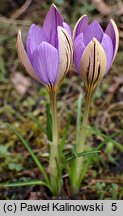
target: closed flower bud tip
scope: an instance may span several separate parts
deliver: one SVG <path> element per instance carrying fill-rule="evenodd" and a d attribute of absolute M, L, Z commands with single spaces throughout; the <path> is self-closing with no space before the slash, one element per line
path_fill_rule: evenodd
<path fill-rule="evenodd" d="M 82 56 L 80 60 L 80 74 L 84 82 L 85 86 L 86 89 L 90 88 L 94 90 L 97 85 L 102 79 L 105 73 L 106 67 L 107 62 L 104 50 L 103 49 L 99 43 L 96 39 L 97 38 L 93 38 L 91 42 L 89 43 L 84 51 Z"/>
<path fill-rule="evenodd" d="M 95 19 L 92 23 L 88 24 L 88 17 L 87 15 L 83 15 L 78 21 L 75 26 L 74 29 L 73 33 L 74 51 L 74 63 L 77 70 L 79 74 L 81 74 L 82 79 L 85 84 L 86 89 L 90 86 L 94 89 L 101 80 L 103 77 L 109 70 L 115 58 L 118 49 L 119 39 L 119 34 L 117 26 L 112 18 L 107 26 L 105 32 L 99 24 Z"/>

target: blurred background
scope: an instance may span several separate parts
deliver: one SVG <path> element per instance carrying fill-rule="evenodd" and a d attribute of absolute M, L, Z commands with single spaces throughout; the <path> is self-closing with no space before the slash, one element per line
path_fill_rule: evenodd
<path fill-rule="evenodd" d="M 101 130 L 102 133 L 107 137 L 113 134 L 113 138 L 106 141 L 101 134 L 90 136 L 88 141 L 90 145 L 97 146 L 100 142 L 104 142 L 103 148 L 100 153 L 99 157 L 94 157 L 93 161 L 86 175 L 79 195 L 79 199 L 123 199 L 123 136 L 122 132 L 123 128 L 123 1 L 119 0 L 71 0 L 67 1 L 63 0 L 57 0 L 51 1 L 45 0 L 1 0 L 0 3 L 0 182 L 23 180 L 26 179 L 41 178 L 39 173 L 28 153 L 22 144 L 15 135 L 11 132 L 5 123 L 9 123 L 17 129 L 30 144 L 34 151 L 45 165 L 47 162 L 47 157 L 42 157 L 42 154 L 47 152 L 47 138 L 29 114 L 35 118 L 44 126 L 46 125 L 46 105 L 49 100 L 46 90 L 39 84 L 30 78 L 20 64 L 17 54 L 16 45 L 16 38 L 18 29 L 21 29 L 24 41 L 30 25 L 34 23 L 41 25 L 46 14 L 51 4 L 54 2 L 62 14 L 66 22 L 70 23 L 72 30 L 79 17 L 84 14 L 88 14 L 90 21 L 97 19 L 104 30 L 112 17 L 117 24 L 120 34 L 120 44 L 118 53 L 114 63 L 110 70 L 101 83 L 94 95 L 90 113 L 90 125 Z M 66 145 L 73 144 L 75 139 L 75 130 L 77 106 L 77 100 L 80 92 L 84 95 L 82 81 L 73 67 L 64 81 L 58 95 L 58 108 L 60 135 L 61 137 L 69 115 L 72 115 L 71 125 L 67 134 Z M 42 187 L 42 191 L 36 186 L 30 187 L 12 188 L 0 189 L 0 199 L 47 199 L 50 197 Z M 65 197 L 69 198 L 68 187 L 68 183 L 65 183 Z"/>

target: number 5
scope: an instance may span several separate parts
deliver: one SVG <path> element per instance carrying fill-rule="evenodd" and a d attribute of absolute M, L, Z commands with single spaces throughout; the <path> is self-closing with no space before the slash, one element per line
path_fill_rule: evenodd
<path fill-rule="evenodd" d="M 117 209 L 117 203 L 112 203 L 111 209 L 112 211 L 116 211 Z"/>

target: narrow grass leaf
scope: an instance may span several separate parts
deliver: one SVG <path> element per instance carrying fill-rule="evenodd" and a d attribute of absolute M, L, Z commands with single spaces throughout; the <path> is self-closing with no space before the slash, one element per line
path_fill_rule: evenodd
<path fill-rule="evenodd" d="M 97 150 L 93 150 L 95 151 L 88 151 L 79 153 L 75 153 L 77 154 L 67 158 L 66 161 L 69 161 L 77 158 L 78 157 L 86 156 L 95 155 L 96 153 L 96 155 L 101 151 Z"/>
<path fill-rule="evenodd" d="M 95 151 L 99 151 L 102 147 L 103 145 L 110 141 L 113 141 L 114 142 L 113 138 L 119 134 L 120 133 L 122 132 L 120 131 L 116 132 L 112 134 L 109 136 L 103 134 L 99 129 L 95 129 L 95 128 L 89 126 L 88 130 L 89 129 L 90 129 L 92 133 L 97 134 L 104 138 L 105 139 L 101 142 L 100 143 L 95 149 Z M 85 175 L 92 160 L 93 160 L 93 156 L 91 154 L 88 159 L 85 163 L 83 167 L 81 176 L 80 180 L 80 184 Z"/>
<path fill-rule="evenodd" d="M 46 128 L 47 136 L 48 140 L 52 142 L 52 117 L 51 116 L 49 104 L 47 104 L 46 107 Z"/>
<path fill-rule="evenodd" d="M 90 127 L 89 125 L 88 130 L 89 130 L 93 133 L 91 134 L 95 134 L 99 135 L 104 139 L 97 148 L 101 148 L 103 144 L 108 142 L 112 142 L 114 145 L 116 147 L 121 151 L 123 152 L 123 148 L 122 144 L 121 144 L 114 140 L 112 139 L 115 137 L 122 133 L 123 133 L 123 130 L 118 131 L 110 135 L 108 135 L 108 136 L 101 132 L 102 131 L 96 128 Z M 101 147 L 100 146 L 101 144 Z"/>
<path fill-rule="evenodd" d="M 28 180 L 26 181 L 22 181 L 12 182 L 0 183 L 0 188 L 11 187 L 19 187 L 26 186 L 41 185 L 46 186 L 50 191 L 51 189 L 47 183 L 43 181 L 39 180 Z"/>
<path fill-rule="evenodd" d="M 17 130 L 12 126 L 8 123 L 7 122 L 8 127 L 15 133 L 18 138 L 22 143 L 28 151 L 32 158 L 42 174 L 43 174 L 44 178 L 48 185 L 49 183 L 49 179 L 41 163 L 35 155 L 27 142 Z"/>

